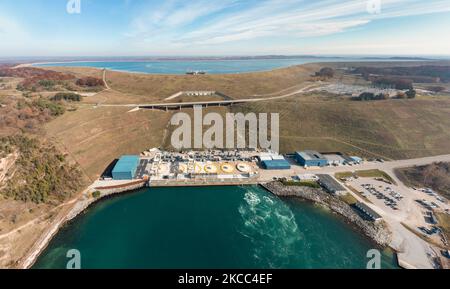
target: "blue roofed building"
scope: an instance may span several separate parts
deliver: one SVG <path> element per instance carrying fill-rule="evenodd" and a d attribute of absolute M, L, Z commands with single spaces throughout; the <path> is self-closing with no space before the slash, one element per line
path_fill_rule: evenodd
<path fill-rule="evenodd" d="M 291 166 L 289 162 L 284 159 L 274 159 L 270 160 L 265 160 L 261 162 L 263 168 L 267 170 L 287 170 L 291 169 Z"/>
<path fill-rule="evenodd" d="M 300 152 L 296 152 L 295 157 L 296 161 L 301 165 L 305 167 L 323 167 L 328 165 L 328 160 L 320 153 L 315 151 L 307 150 Z"/>
<path fill-rule="evenodd" d="M 113 179 L 116 180 L 130 180 L 134 179 L 136 174 L 137 168 L 139 164 L 140 159 L 139 156 L 132 155 L 128 155 L 126 156 L 122 156 L 117 163 L 114 168 L 112 172 Z"/>

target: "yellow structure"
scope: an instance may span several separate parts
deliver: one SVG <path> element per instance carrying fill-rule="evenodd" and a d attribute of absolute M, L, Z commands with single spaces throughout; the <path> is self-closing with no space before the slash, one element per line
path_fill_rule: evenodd
<path fill-rule="evenodd" d="M 225 173 L 230 174 L 234 172 L 234 166 L 232 164 L 228 163 L 223 163 L 221 166 L 221 170 Z"/>
<path fill-rule="evenodd" d="M 216 174 L 218 171 L 218 169 L 216 165 L 214 164 L 208 164 L 204 166 L 204 171 L 209 174 Z"/>

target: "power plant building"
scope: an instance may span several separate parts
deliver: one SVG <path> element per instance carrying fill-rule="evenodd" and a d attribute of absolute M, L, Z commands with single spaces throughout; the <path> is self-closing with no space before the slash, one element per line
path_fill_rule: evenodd
<path fill-rule="evenodd" d="M 318 174 L 320 175 L 317 175 L 319 179 L 319 183 L 328 193 L 336 195 L 343 195 L 347 194 L 347 190 L 334 178 L 330 175 L 322 174 Z"/>
<path fill-rule="evenodd" d="M 295 157 L 296 161 L 301 165 L 305 167 L 323 167 L 328 165 L 328 160 L 320 153 L 315 151 L 307 150 L 308 151 L 296 152 Z"/>
<path fill-rule="evenodd" d="M 112 175 L 114 180 L 131 180 L 135 178 L 138 165 L 140 160 L 139 156 L 132 155 L 128 155 L 126 156 L 122 156 L 117 163 L 112 171 Z"/>
<path fill-rule="evenodd" d="M 291 169 L 291 165 L 283 156 L 276 153 L 272 153 L 268 152 L 270 153 L 261 153 L 258 158 L 259 158 L 262 167 L 267 170 L 287 170 Z"/>
<path fill-rule="evenodd" d="M 274 159 L 270 160 L 265 160 L 261 163 L 263 168 L 267 170 L 287 170 L 291 169 L 291 166 L 289 162 L 284 159 Z"/>

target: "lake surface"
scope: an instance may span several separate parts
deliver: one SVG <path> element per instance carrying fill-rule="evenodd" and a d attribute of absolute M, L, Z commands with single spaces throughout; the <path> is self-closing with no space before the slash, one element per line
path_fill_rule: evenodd
<path fill-rule="evenodd" d="M 81 268 L 155 268 L 210 269 L 233 268 L 245 269 L 292 268 L 365 268 L 367 263 L 366 252 L 375 246 L 351 227 L 333 214 L 323 209 L 299 200 L 289 199 L 279 199 L 258 186 L 239 187 L 163 188 L 151 188 L 101 201 L 94 205 L 83 214 L 67 225 L 58 233 L 37 261 L 33 268 L 65 268 L 68 261 L 66 254 L 71 248 L 81 251 Z M 382 253 L 382 268 L 397 268 L 392 252 L 386 251 Z"/>
<path fill-rule="evenodd" d="M 52 66 L 75 67 L 89 67 L 128 72 L 155 74 L 184 74 L 189 71 L 203 71 L 209 74 L 222 74 L 243 73 L 261 71 L 266 71 L 296 65 L 308 63 L 327 62 L 367 61 L 380 61 L 380 59 L 372 59 L 349 57 L 328 57 L 324 58 L 316 57 L 310 58 L 274 59 L 258 59 L 236 60 L 165 60 L 143 61 L 87 61 L 65 62 L 57 62 L 41 64 L 35 64 L 35 66 L 46 67 Z M 393 61 L 387 59 L 383 61 Z"/>

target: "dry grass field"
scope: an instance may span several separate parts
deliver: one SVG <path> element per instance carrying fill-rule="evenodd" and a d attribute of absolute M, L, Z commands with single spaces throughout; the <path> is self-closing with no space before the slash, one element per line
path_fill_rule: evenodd
<path fill-rule="evenodd" d="M 410 187 L 423 188 L 431 188 L 440 194 L 450 200 L 450 163 L 440 162 L 442 163 L 437 163 L 431 164 L 424 166 L 418 166 L 406 168 L 397 169 L 395 172 L 398 178 L 405 184 Z"/>
<path fill-rule="evenodd" d="M 450 153 L 450 98 L 424 98 L 412 100 L 393 100 L 369 102 L 358 102 L 336 98 L 324 97 L 317 95 L 310 96 L 294 97 L 279 100 L 241 105 L 232 107 L 234 112 L 267 112 L 280 113 L 280 143 L 282 152 L 291 152 L 296 150 L 313 149 L 325 152 L 330 151 L 340 151 L 368 157 L 383 157 L 389 159 L 411 158 Z"/>
<path fill-rule="evenodd" d="M 187 75 L 158 75 L 118 72 L 116 71 L 108 71 L 106 79 L 109 86 L 115 91 L 123 94 L 122 103 L 141 101 L 139 102 L 160 101 L 180 91 L 203 90 L 219 91 L 233 98 L 245 98 L 257 95 L 261 95 L 275 93 L 290 87 L 298 85 L 310 79 L 311 75 L 320 70 L 321 64 L 307 64 L 309 65 L 296 66 L 265 72 L 217 75 L 199 75 L 195 76 Z M 52 67 L 51 69 L 56 71 L 73 73 L 77 75 L 86 75 L 99 77 L 101 70 L 89 68 Z"/>
<path fill-rule="evenodd" d="M 53 121 L 46 126 L 48 136 L 55 138 L 65 150 L 69 152 L 91 178 L 98 176 L 106 166 L 116 157 L 125 153 L 138 153 L 143 150 L 155 146 L 170 148 L 170 133 L 174 128 L 167 125 L 173 112 L 150 111 L 146 110 L 127 114 L 127 108 L 114 108 L 100 107 L 95 110 L 91 104 L 102 103 L 126 103 L 161 102 L 170 95 L 182 90 L 217 90 L 235 98 L 241 98 L 274 94 L 305 83 L 315 71 L 319 70 L 322 65 L 317 63 L 266 72 L 231 75 L 207 75 L 201 76 L 136 74 L 107 71 L 107 81 L 111 89 L 90 97 L 86 97 L 78 110 L 67 114 Z M 313 149 L 325 152 L 339 151 L 371 158 L 402 159 L 450 153 L 450 99 L 446 97 L 419 97 L 413 100 L 392 100 L 368 102 L 357 102 L 328 95 L 310 94 L 263 102 L 245 104 L 219 109 L 210 108 L 204 112 L 215 111 L 222 113 L 231 112 L 255 112 L 280 113 L 280 143 L 282 152 L 290 152 L 306 149 Z M 72 73 L 99 77 L 100 70 L 89 68 L 64 68 L 51 69 Z M 348 76 L 342 79 L 350 83 L 357 80 Z M 172 101 L 184 101 L 183 97 Z"/>
<path fill-rule="evenodd" d="M 170 137 L 174 127 L 168 125 L 173 112 L 145 110 L 129 112 L 130 108 L 95 106 L 102 103 L 117 104 L 159 102 L 181 90 L 216 90 L 235 98 L 272 96 L 280 92 L 288 92 L 305 84 L 324 64 L 310 64 L 267 72 L 230 75 L 201 75 L 197 76 L 173 75 L 148 75 L 107 71 L 106 78 L 111 89 L 84 98 L 82 102 L 69 104 L 73 109 L 45 124 L 42 137 L 52 140 L 61 151 L 67 153 L 70 159 L 77 162 L 85 175 L 91 180 L 97 178 L 114 159 L 124 154 L 136 154 L 153 147 L 170 148 Z M 306 149 L 312 149 L 324 152 L 339 151 L 371 158 L 378 157 L 397 159 L 410 158 L 450 153 L 450 98 L 421 96 L 411 100 L 393 100 L 366 102 L 358 102 L 330 95 L 311 94 L 294 96 L 282 99 L 217 108 L 208 108 L 203 112 L 217 112 L 223 115 L 228 112 L 280 113 L 280 142 L 282 153 Z M 50 211 L 48 206 L 27 203 L 22 206 L 11 200 L 5 200 L 0 197 L 0 238 L 0 267 L 14 267 L 15 261 L 27 251 L 39 235 L 62 209 L 57 207 Z M 13 88 L 21 79 L 3 79 L 4 89 L 0 89 L 0 102 L 10 95 L 19 96 L 23 94 Z M 102 77 L 102 71 L 96 68 L 50 68 L 83 76 Z M 339 79 L 345 83 L 365 84 L 365 82 L 352 76 L 345 76 Z M 189 101 L 191 97 L 183 97 L 172 101 Z M 182 111 L 192 114 L 192 110 L 187 109 Z M 8 234 L 14 228 L 19 229 Z"/>
<path fill-rule="evenodd" d="M 69 112 L 46 125 L 47 135 L 55 141 L 62 151 L 67 152 L 74 160 L 78 162 L 85 174 L 92 180 L 99 176 L 108 165 L 116 158 L 124 154 L 137 154 L 147 149 L 154 147 L 159 147 L 162 143 L 165 128 L 172 114 L 159 111 L 141 111 L 128 113 L 129 109 L 121 108 L 101 108 L 83 107 L 73 112 Z"/>

